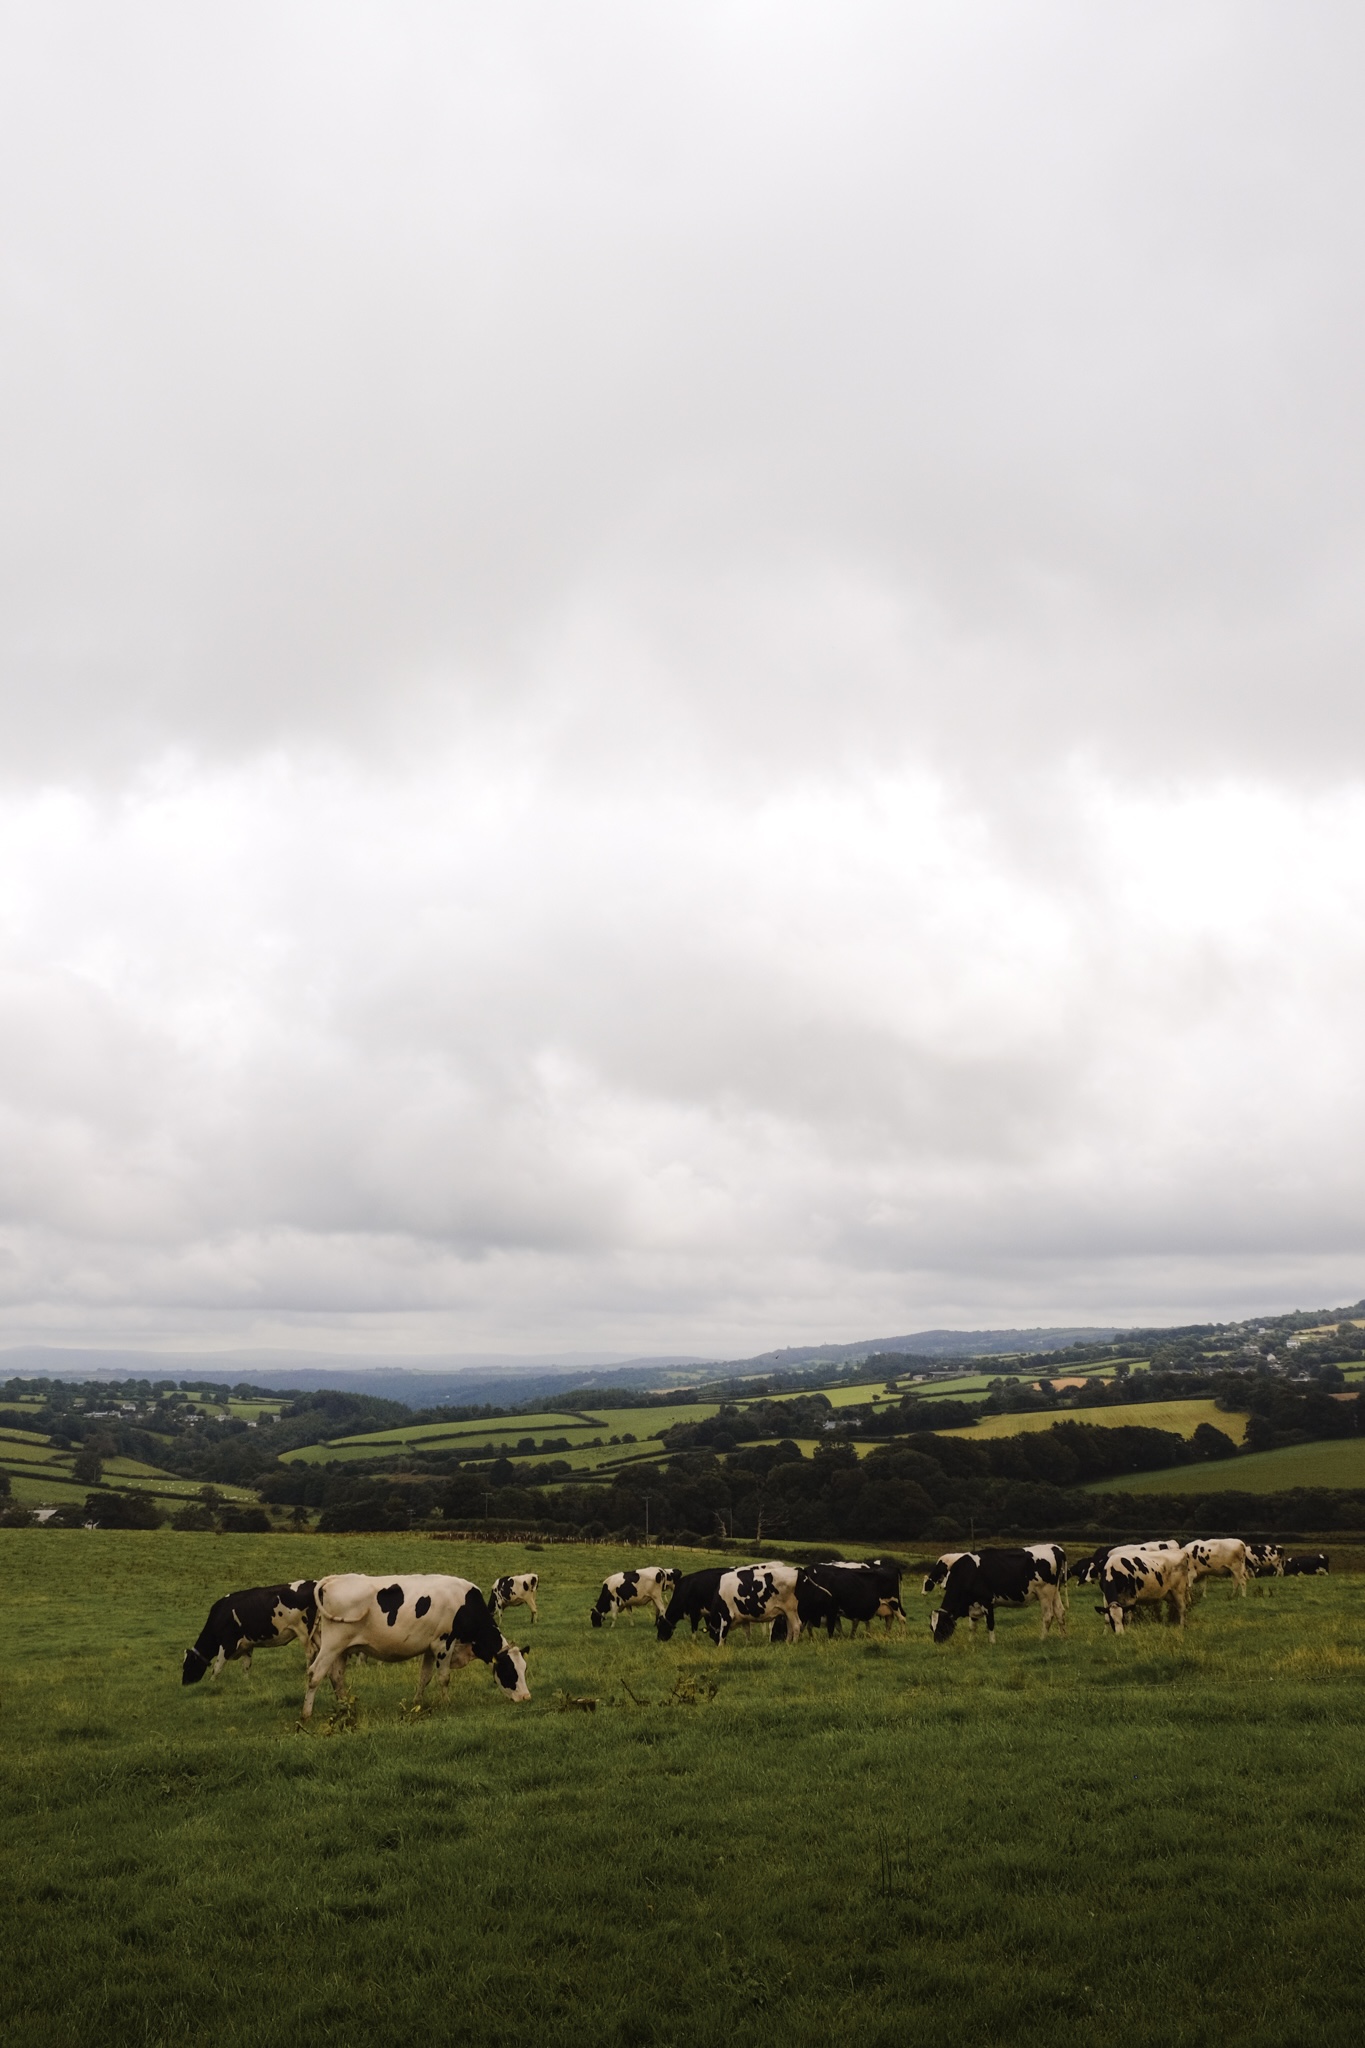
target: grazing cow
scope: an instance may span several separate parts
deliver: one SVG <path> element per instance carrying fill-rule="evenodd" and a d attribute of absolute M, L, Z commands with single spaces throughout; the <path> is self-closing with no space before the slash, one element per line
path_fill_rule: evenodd
<path fill-rule="evenodd" d="M 775 1622 L 779 1616 L 785 1617 L 785 1639 L 797 1642 L 803 1626 L 829 1625 L 838 1616 L 833 1598 L 804 1570 L 777 1561 L 730 1570 L 722 1575 L 717 1590 L 703 1617 L 714 1642 L 722 1645 L 733 1627 Z"/>
<path fill-rule="evenodd" d="M 1021 1605 L 1035 1599 L 1040 1607 L 1043 1637 L 1053 1625 L 1064 1635 L 1066 1631 L 1066 1615 L 1052 1562 L 1023 1549 L 989 1550 L 961 1554 L 945 1576 L 941 1607 L 931 1618 L 931 1632 L 936 1642 L 945 1642 L 952 1636 L 957 1622 L 979 1611 L 986 1618 L 988 1641 L 994 1643 L 995 1604 Z"/>
<path fill-rule="evenodd" d="M 819 1563 L 806 1567 L 809 1578 L 830 1596 L 835 1606 L 829 1633 L 833 1634 L 843 1616 L 850 1619 L 852 1636 L 860 1624 L 869 1625 L 874 1618 L 883 1617 L 888 1633 L 896 1620 L 905 1627 L 906 1619 L 900 1596 L 901 1571 L 896 1567 L 870 1562 L 861 1564 L 840 1562 Z"/>
<path fill-rule="evenodd" d="M 1026 1550 L 1040 1562 L 1050 1564 L 1053 1570 L 1055 1582 L 1064 1606 L 1068 1605 L 1068 1565 L 1067 1554 L 1063 1546 L 1054 1542 L 1024 1546 Z"/>
<path fill-rule="evenodd" d="M 1284 1556 L 1278 1546 L 1269 1542 L 1246 1542 L 1247 1566 L 1255 1578 L 1284 1576 Z"/>
<path fill-rule="evenodd" d="M 1329 1560 L 1326 1552 L 1285 1558 L 1283 1570 L 1285 1576 L 1323 1575 L 1329 1574 Z"/>
<path fill-rule="evenodd" d="M 1185 1553 L 1191 1558 L 1193 1584 L 1207 1577 L 1228 1577 L 1232 1579 L 1240 1597 L 1245 1597 L 1248 1577 L 1248 1561 L 1247 1546 L 1242 1540 L 1233 1538 L 1197 1539 L 1184 1546 Z"/>
<path fill-rule="evenodd" d="M 1087 1558 L 1081 1561 L 1069 1574 L 1079 1585 L 1098 1583 L 1106 1560 L 1111 1554 L 1120 1549 L 1128 1550 L 1135 1549 L 1160 1555 L 1166 1553 L 1174 1555 L 1183 1548 L 1174 1540 L 1161 1539 L 1128 1545 L 1116 1544 L 1102 1544 Z"/>
<path fill-rule="evenodd" d="M 658 1639 L 663 1642 L 670 1640 L 677 1627 L 685 1620 L 690 1620 L 692 1633 L 695 1637 L 706 1610 L 715 1600 L 721 1580 L 730 1568 L 726 1567 L 700 1569 L 678 1577 L 665 1612 L 656 1616 L 656 1631 Z"/>
<path fill-rule="evenodd" d="M 963 1555 L 974 1555 L 975 1553 L 950 1552 L 941 1555 L 924 1578 L 921 1591 L 926 1597 L 945 1583 L 948 1573 Z"/>
<path fill-rule="evenodd" d="M 504 1608 L 519 1604 L 529 1607 L 533 1622 L 538 1620 L 536 1601 L 538 1575 L 534 1573 L 517 1575 L 506 1575 L 496 1580 L 488 1598 L 489 1609 L 496 1621 Z"/>
<path fill-rule="evenodd" d="M 221 1597 L 213 1604 L 195 1645 L 186 1651 L 182 1667 L 182 1685 L 196 1684 L 209 1670 L 216 1679 L 227 1661 L 241 1661 L 245 1675 L 249 1675 L 253 1650 L 298 1640 L 306 1645 L 317 1614 L 313 1580 L 305 1580 L 269 1587 L 248 1589 Z"/>
<path fill-rule="evenodd" d="M 629 1612 L 633 1624 L 635 1609 L 652 1605 L 658 1618 L 664 1614 L 669 1594 L 681 1580 L 681 1572 L 671 1568 L 646 1567 L 615 1573 L 605 1579 L 590 1615 L 592 1627 L 600 1628 L 608 1617 L 614 1623 L 621 1611 Z"/>
<path fill-rule="evenodd" d="M 525 1674 L 526 1652 L 503 1637 L 478 1586 L 458 1577 L 425 1574 L 403 1575 L 390 1580 L 349 1573 L 327 1576 L 316 1584 L 317 1620 L 301 1718 L 310 1719 L 317 1687 L 329 1676 L 339 1693 L 348 1657 L 357 1650 L 378 1661 L 395 1662 L 421 1657 L 416 1696 L 419 1700 L 433 1672 L 438 1672 L 443 1690 L 448 1690 L 450 1675 L 476 1657 L 490 1666 L 503 1695 L 518 1702 L 530 1699 Z"/>
<path fill-rule="evenodd" d="M 1099 1582 L 1103 1604 L 1096 1610 L 1115 1634 L 1124 1632 L 1125 1616 L 1134 1606 L 1166 1603 L 1169 1617 L 1182 1627 L 1193 1584 L 1194 1563 L 1187 1549 L 1158 1545 L 1115 1546 L 1108 1553 L 1099 1571 Z"/>

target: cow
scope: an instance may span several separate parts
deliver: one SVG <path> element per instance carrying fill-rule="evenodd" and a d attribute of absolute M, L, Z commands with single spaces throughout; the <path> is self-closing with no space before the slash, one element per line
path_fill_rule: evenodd
<path fill-rule="evenodd" d="M 1054 1542 L 1023 1546 L 1027 1552 L 1042 1564 L 1046 1563 L 1052 1566 L 1055 1582 L 1064 1607 L 1069 1604 L 1068 1589 L 1068 1565 L 1067 1554 L 1063 1546 Z"/>
<path fill-rule="evenodd" d="M 1329 1571 L 1329 1558 L 1325 1552 L 1300 1556 L 1292 1556 L 1285 1559 L 1283 1565 L 1283 1576 L 1327 1575 Z"/>
<path fill-rule="evenodd" d="M 496 1621 L 503 1609 L 518 1604 L 528 1606 L 533 1622 L 538 1620 L 536 1597 L 538 1585 L 538 1573 L 502 1576 L 495 1581 L 488 1597 L 489 1610 Z"/>
<path fill-rule="evenodd" d="M 182 1685 L 198 1683 L 209 1671 L 216 1680 L 227 1661 L 241 1661 L 245 1675 L 249 1676 L 253 1650 L 298 1640 L 306 1645 L 316 1618 L 315 1581 L 304 1580 L 267 1587 L 247 1589 L 224 1596 L 214 1602 L 195 1645 L 185 1652 L 182 1668 Z"/>
<path fill-rule="evenodd" d="M 1242 1540 L 1233 1538 L 1195 1539 L 1183 1547 L 1191 1560 L 1193 1584 L 1206 1577 L 1228 1577 L 1232 1579 L 1239 1595 L 1245 1598 L 1248 1576 L 1248 1547 Z"/>
<path fill-rule="evenodd" d="M 1105 1562 L 1109 1556 L 1119 1549 L 1139 1549 L 1145 1552 L 1176 1554 L 1183 1547 L 1175 1540 L 1162 1539 L 1149 1541 L 1139 1541 L 1132 1545 L 1112 1544 L 1101 1544 L 1089 1558 L 1083 1559 L 1068 1575 L 1081 1585 L 1098 1583 Z"/>
<path fill-rule="evenodd" d="M 715 1595 L 702 1616 L 715 1644 L 722 1645 L 735 1625 L 772 1624 L 780 1616 L 785 1618 L 785 1639 L 795 1644 L 803 1628 L 823 1624 L 832 1632 L 831 1621 L 837 1619 L 837 1609 L 831 1596 L 804 1570 L 777 1561 L 730 1570 L 721 1576 Z"/>
<path fill-rule="evenodd" d="M 994 1643 L 995 1604 L 1022 1604 L 1036 1599 L 1040 1607 L 1043 1637 L 1053 1625 L 1065 1636 L 1066 1616 L 1053 1564 L 1024 1549 L 987 1550 L 959 1555 L 944 1579 L 942 1603 L 930 1621 L 934 1641 L 944 1643 L 952 1636 L 957 1622 L 979 1610 L 986 1620 L 988 1641 Z"/>
<path fill-rule="evenodd" d="M 896 1620 L 905 1627 L 906 1619 L 900 1596 L 901 1570 L 881 1562 L 851 1563 L 839 1561 L 813 1564 L 806 1568 L 808 1576 L 831 1597 L 834 1603 L 833 1624 L 828 1631 L 833 1634 L 843 1616 L 850 1619 L 852 1636 L 860 1624 L 870 1625 L 873 1619 L 883 1617 L 888 1633 Z"/>
<path fill-rule="evenodd" d="M 651 1605 L 656 1609 L 656 1620 L 664 1614 L 669 1593 L 680 1583 L 682 1574 L 675 1568 L 644 1567 L 611 1574 L 604 1581 L 590 1616 L 591 1626 L 599 1629 L 608 1617 L 613 1625 L 620 1612 L 629 1612 L 633 1625 L 635 1609 Z"/>
<path fill-rule="evenodd" d="M 926 1597 L 943 1585 L 951 1568 L 963 1556 L 975 1553 L 948 1552 L 941 1555 L 925 1576 L 922 1586 L 922 1592 Z"/>
<path fill-rule="evenodd" d="M 1245 1546 L 1248 1566 L 1252 1576 L 1258 1578 L 1284 1576 L 1284 1556 L 1279 1547 L 1269 1541 L 1259 1542 L 1247 1542 Z"/>
<path fill-rule="evenodd" d="M 447 1693 L 452 1671 L 462 1669 L 474 1656 L 490 1666 L 504 1697 L 519 1702 L 531 1698 L 526 1682 L 526 1652 L 503 1637 L 478 1586 L 462 1578 L 427 1574 L 402 1575 L 389 1579 L 350 1573 L 333 1575 L 316 1582 L 317 1613 L 302 1718 L 309 1720 L 317 1687 L 329 1676 L 339 1693 L 348 1657 L 358 1651 L 379 1661 L 396 1662 L 422 1658 L 415 1695 L 419 1701 L 434 1671 Z"/>
<path fill-rule="evenodd" d="M 707 1567 L 679 1576 L 665 1612 L 656 1616 L 656 1631 L 659 1642 L 668 1642 L 682 1621 L 690 1620 L 692 1633 L 695 1637 L 706 1609 L 715 1601 L 720 1582 L 730 1567 Z"/>
<path fill-rule="evenodd" d="M 1096 1609 L 1116 1635 L 1124 1632 L 1125 1616 L 1134 1606 L 1166 1603 L 1169 1617 L 1182 1627 L 1193 1583 L 1194 1563 L 1186 1548 L 1154 1545 L 1115 1546 L 1108 1551 L 1098 1575 L 1103 1604 Z"/>

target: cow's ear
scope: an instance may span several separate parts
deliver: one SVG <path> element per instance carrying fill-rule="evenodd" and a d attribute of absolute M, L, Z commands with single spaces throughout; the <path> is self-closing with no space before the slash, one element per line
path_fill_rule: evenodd
<path fill-rule="evenodd" d="M 529 1658 L 532 1650 L 532 1645 L 528 1644 L 522 1646 L 522 1654 L 524 1658 Z"/>

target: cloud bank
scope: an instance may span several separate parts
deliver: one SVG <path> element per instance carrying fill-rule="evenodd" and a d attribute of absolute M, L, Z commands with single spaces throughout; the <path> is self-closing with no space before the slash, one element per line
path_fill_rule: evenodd
<path fill-rule="evenodd" d="M 1261 7 L 699 8 L 682 17 L 530 7 L 248 10 L 229 35 L 173 9 L 53 9 L 9 24 L 0 113 L 4 467 L 0 468 L 0 1336 L 73 1340 L 334 1345 L 338 1350 L 735 1352 L 931 1323 L 1148 1320 L 1357 1297 L 1365 1287 L 1363 630 L 1365 514 L 1356 214 L 1365 150 L 1349 94 L 1365 32 L 1344 7 L 1298 23 Z"/>

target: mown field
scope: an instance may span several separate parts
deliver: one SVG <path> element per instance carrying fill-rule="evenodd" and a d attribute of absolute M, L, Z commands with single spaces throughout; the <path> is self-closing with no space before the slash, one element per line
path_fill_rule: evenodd
<path fill-rule="evenodd" d="M 1365 1438 L 1351 1438 L 1317 1442 L 1252 1453 L 1216 1465 L 1182 1466 L 1103 1480 L 1081 1490 L 1135 1493 L 1207 1493 L 1221 1489 L 1267 1494 L 1294 1488 L 1365 1488 Z"/>
<path fill-rule="evenodd" d="M 1108 1405 L 1102 1407 L 991 1416 L 963 1428 L 944 1430 L 942 1435 L 989 1438 L 1047 1429 L 1064 1420 L 1104 1427 L 1134 1425 L 1192 1436 L 1200 1423 L 1210 1423 L 1239 1445 L 1245 1436 L 1247 1415 L 1222 1411 L 1212 1399 L 1196 1399 Z"/>
<path fill-rule="evenodd" d="M 587 1545 L 524 1552 L 403 1537 L 312 1538 L 0 1531 L 8 1615 L 0 1662 L 1 2031 L 8 2048 L 323 2040 L 375 2048 L 430 2039 L 493 2044 L 658 2044 L 992 2048 L 1345 2048 L 1359 2036 L 1365 1627 L 1361 1579 L 1285 1582 L 1243 1602 L 1215 1587 L 1182 1633 L 1149 1625 L 1113 1641 L 1077 1590 L 1068 1642 L 1040 1643 L 1031 1614 L 1002 1615 L 995 1649 L 966 1633 L 935 1649 L 915 1590 L 908 1637 L 763 1647 L 659 1646 L 646 1625 L 591 1631 L 586 1612 L 600 1574 L 627 1559 Z M 255 1674 L 182 1689 L 179 1660 L 219 1591 L 327 1569 L 452 1569 L 480 1579 L 525 1562 L 542 1572 L 542 1621 L 512 1613 L 517 1640 L 532 1643 L 530 1705 L 508 1706 L 479 1665 L 456 1679 L 449 1703 L 411 1713 L 412 1667 L 357 1669 L 353 1723 L 322 1699 L 311 1730 L 297 1729 L 303 1660 L 297 1648 L 258 1654 Z M 596 1699 L 596 1712 L 560 1708 L 563 1695 Z"/>

